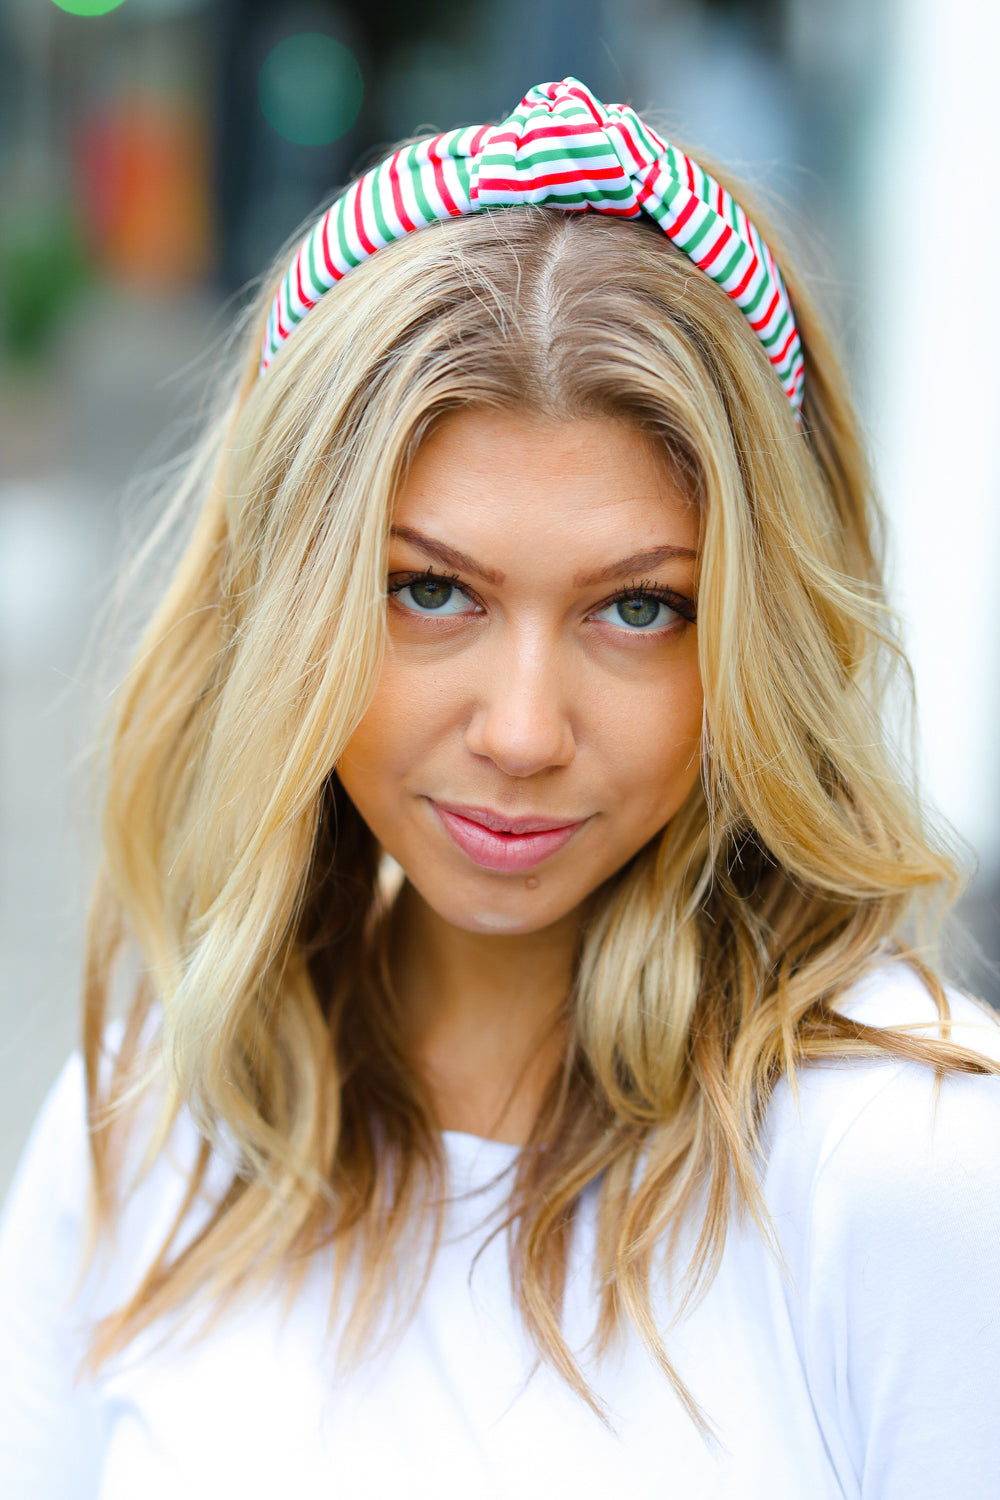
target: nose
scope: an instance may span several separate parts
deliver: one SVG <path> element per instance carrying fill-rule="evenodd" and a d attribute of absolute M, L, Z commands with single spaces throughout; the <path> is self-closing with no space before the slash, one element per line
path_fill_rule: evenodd
<path fill-rule="evenodd" d="M 506 775 L 523 778 L 569 764 L 576 754 L 576 740 L 559 667 L 558 652 L 553 644 L 536 635 L 512 637 L 484 656 L 474 704 L 466 732 L 466 745 L 473 754 L 487 757 Z"/>

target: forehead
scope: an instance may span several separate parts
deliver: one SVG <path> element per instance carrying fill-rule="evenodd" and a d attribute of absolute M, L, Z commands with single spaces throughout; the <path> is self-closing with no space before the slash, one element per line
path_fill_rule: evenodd
<path fill-rule="evenodd" d="M 419 448 L 395 499 L 393 524 L 433 535 L 477 554 L 487 547 L 524 566 L 543 563 L 582 566 L 609 553 L 625 554 L 664 545 L 698 549 L 699 509 L 682 488 L 660 443 L 633 423 L 604 415 L 556 422 L 527 412 L 470 408 L 447 415 Z"/>

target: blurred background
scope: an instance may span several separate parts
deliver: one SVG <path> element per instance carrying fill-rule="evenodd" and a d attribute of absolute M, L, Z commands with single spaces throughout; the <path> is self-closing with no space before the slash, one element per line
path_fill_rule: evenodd
<path fill-rule="evenodd" d="M 1000 7 L 978 0 L 669 0 L 58 0 L 0 0 L 0 851 L 0 1194 L 44 1092 L 76 1038 L 80 945 L 91 855 L 81 759 L 103 708 L 84 647 L 142 520 L 140 475 L 181 450 L 205 383 L 206 358 L 276 249 L 331 191 L 405 134 L 505 116 L 532 83 L 577 74 L 603 99 L 629 102 L 678 136 L 738 168 L 771 202 L 804 257 L 848 359 L 891 523 L 891 582 L 917 673 L 921 771 L 931 796 L 979 862 L 962 914 L 981 955 L 967 982 L 996 1001 L 1000 870 L 1000 421 L 1000 306 L 985 263 L 999 226 L 1000 115 L 994 107 Z"/>

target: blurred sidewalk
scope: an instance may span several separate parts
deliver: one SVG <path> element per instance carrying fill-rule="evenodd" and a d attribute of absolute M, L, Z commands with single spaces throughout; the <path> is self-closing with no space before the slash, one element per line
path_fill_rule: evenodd
<path fill-rule="evenodd" d="M 38 1106 L 78 1035 L 81 940 L 91 868 L 92 822 L 87 754 L 103 709 L 97 697 L 100 662 L 93 651 L 95 626 L 134 526 L 122 491 L 130 476 L 171 456 L 170 428 L 177 428 L 200 385 L 200 375 L 178 376 L 201 352 L 218 328 L 214 306 L 202 296 L 159 300 L 101 293 L 80 310 L 63 336 L 51 373 L 0 374 L 0 1159 L 1 1200 Z"/>

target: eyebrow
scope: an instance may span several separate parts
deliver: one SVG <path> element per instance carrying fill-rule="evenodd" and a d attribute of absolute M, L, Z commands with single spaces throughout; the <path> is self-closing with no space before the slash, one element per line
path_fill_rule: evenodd
<path fill-rule="evenodd" d="M 667 561 L 681 558 L 697 560 L 697 552 L 687 548 L 666 544 L 661 546 L 628 555 L 591 573 L 575 575 L 573 582 L 575 588 L 587 588 L 653 568 Z M 478 562 L 468 554 L 408 527 L 394 525 L 390 530 L 390 535 L 408 543 L 448 567 L 478 577 L 495 586 L 501 586 L 505 581 L 505 574 Z"/>
<path fill-rule="evenodd" d="M 574 575 L 574 587 L 585 588 L 657 567 L 661 563 L 676 559 L 686 559 L 697 560 L 697 553 L 692 549 L 671 545 L 662 546 L 631 554 L 592 573 Z"/>
<path fill-rule="evenodd" d="M 448 567 L 480 578 L 498 588 L 505 582 L 505 574 L 478 562 L 469 555 L 444 543 L 405 526 L 391 526 L 390 535 L 406 542 Z"/>

